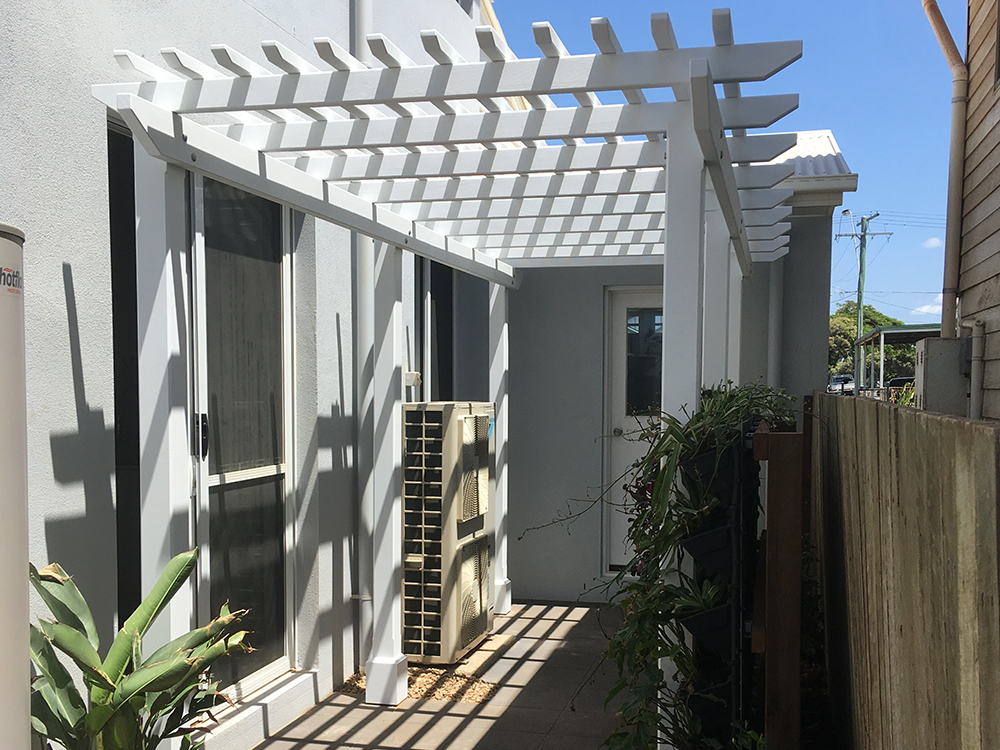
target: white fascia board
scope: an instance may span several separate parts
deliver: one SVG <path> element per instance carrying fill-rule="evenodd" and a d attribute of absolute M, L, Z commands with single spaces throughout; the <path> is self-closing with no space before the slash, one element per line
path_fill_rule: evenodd
<path fill-rule="evenodd" d="M 663 192 L 665 185 L 664 169 L 660 166 L 653 169 L 587 172 L 484 176 L 452 177 L 374 181 L 358 181 L 339 184 L 350 192 L 373 202 L 411 204 L 444 209 L 438 214 L 441 218 L 472 218 L 478 215 L 478 208 L 469 209 L 475 213 L 461 217 L 456 213 L 460 204 L 487 201 L 494 205 L 503 200 L 543 198 L 558 198 L 562 196 L 579 196 L 636 195 Z"/>
<path fill-rule="evenodd" d="M 423 221 L 426 225 L 447 236 L 502 236 L 535 235 L 572 232 L 627 232 L 653 230 L 663 231 L 663 210 L 656 213 L 604 215 L 599 214 L 584 216 L 570 214 L 562 216 L 541 215 L 527 218 L 514 211 L 508 218 L 449 221 Z"/>
<path fill-rule="evenodd" d="M 687 105 L 675 102 L 560 108 L 533 110 L 386 117 L 366 120 L 329 120 L 242 125 L 237 131 L 239 142 L 265 152 L 387 148 L 414 148 L 424 146 L 480 145 L 489 143 L 632 136 L 666 131 L 673 122 L 687 113 Z M 726 100 L 719 103 L 724 128 L 766 128 L 799 106 L 797 93 Z"/>
<path fill-rule="evenodd" d="M 534 59 L 423 65 L 412 67 L 341 71 L 337 70 L 192 81 L 166 81 L 142 85 L 138 93 L 163 108 L 183 113 L 305 108 L 430 102 L 434 100 L 496 98 L 660 88 L 686 84 L 691 59 L 707 58 L 719 83 L 763 81 L 802 57 L 802 41 L 795 41 L 713 47 L 644 51 Z M 122 88 L 101 87 L 93 92 L 112 109 Z"/>
<path fill-rule="evenodd" d="M 477 246 L 490 251 L 517 249 L 526 249 L 589 246 L 647 246 L 658 242 L 662 243 L 664 233 L 662 229 L 644 231 L 631 231 L 613 232 L 609 231 L 583 232 L 562 232 L 531 235 L 464 235 L 462 239 L 474 238 Z M 501 258 L 503 253 L 497 253 Z"/>
<path fill-rule="evenodd" d="M 333 181 L 352 181 L 472 176 L 517 175 L 540 173 L 656 168 L 663 169 L 663 142 L 633 141 L 622 143 L 609 143 L 439 152 L 375 154 L 349 154 L 345 156 L 311 156 L 302 158 L 304 170 L 310 174 Z"/>
<path fill-rule="evenodd" d="M 516 286 L 517 280 L 511 267 L 494 257 L 468 247 L 363 199 L 329 185 L 291 166 L 244 146 L 201 125 L 188 121 L 173 113 L 161 109 L 134 95 L 123 95 L 117 109 L 143 147 L 153 156 L 211 177 L 386 243 L 403 248 L 487 280 L 507 286 Z"/>
<path fill-rule="evenodd" d="M 724 127 L 720 105 L 724 103 L 717 99 L 714 83 L 707 60 L 692 60 L 691 67 L 691 100 L 694 131 L 703 154 L 721 210 L 726 222 L 740 268 L 745 278 L 752 274 L 752 266 L 736 178 L 728 145 L 724 136 Z"/>
<path fill-rule="evenodd" d="M 478 203 L 473 201 L 391 204 L 399 214 L 416 221 L 426 222 L 430 226 L 437 222 L 479 221 L 544 217 L 662 214 L 665 206 L 664 194 L 644 193 L 617 195 L 588 195 L 584 194 L 554 198 L 511 199 L 489 200 Z"/>

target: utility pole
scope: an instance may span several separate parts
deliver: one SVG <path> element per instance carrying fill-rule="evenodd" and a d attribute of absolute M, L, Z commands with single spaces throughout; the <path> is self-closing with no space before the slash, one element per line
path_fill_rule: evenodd
<path fill-rule="evenodd" d="M 856 341 L 861 338 L 864 332 L 864 289 L 866 269 L 866 257 L 867 237 L 872 236 L 891 236 L 893 232 L 870 232 L 868 228 L 871 221 L 880 215 L 877 211 L 868 216 L 862 216 L 858 224 L 861 231 L 834 235 L 838 238 L 849 237 L 859 240 L 859 269 L 857 293 L 857 312 Z M 854 367 L 855 393 L 859 393 L 865 371 L 857 347 L 855 347 Z M 851 215 L 853 228 L 853 216 L 850 211 L 845 209 L 841 215 Z"/>

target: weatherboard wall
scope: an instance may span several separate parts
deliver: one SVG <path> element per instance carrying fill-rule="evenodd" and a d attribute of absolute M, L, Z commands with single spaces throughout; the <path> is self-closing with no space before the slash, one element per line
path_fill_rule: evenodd
<path fill-rule="evenodd" d="M 986 352 L 984 417 L 1000 419 L 1000 105 L 1000 91 L 997 87 L 997 3 L 990 0 L 970 0 L 967 58 L 970 78 L 968 110 L 967 114 L 961 259 L 959 289 L 961 297 L 960 312 L 963 319 L 977 317 L 986 323 Z"/>

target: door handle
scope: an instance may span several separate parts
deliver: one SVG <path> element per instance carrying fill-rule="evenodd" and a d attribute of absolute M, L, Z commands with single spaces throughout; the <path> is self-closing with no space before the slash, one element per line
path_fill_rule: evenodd
<path fill-rule="evenodd" d="M 618 427 L 615 427 L 612 432 L 613 436 L 617 437 L 621 437 L 623 436 L 623 432 L 622 428 Z"/>
<path fill-rule="evenodd" d="M 208 454 L 209 442 L 209 425 L 207 412 L 200 415 L 200 454 L 202 459 L 206 458 Z"/>

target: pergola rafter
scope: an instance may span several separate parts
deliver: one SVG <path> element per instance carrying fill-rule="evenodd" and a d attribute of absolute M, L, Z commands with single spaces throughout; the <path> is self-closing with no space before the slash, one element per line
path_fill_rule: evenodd
<path fill-rule="evenodd" d="M 315 41 L 315 58 L 265 40 L 262 63 L 224 45 L 213 46 L 209 63 L 174 48 L 163 49 L 164 68 L 126 51 L 115 54 L 137 82 L 95 86 L 94 94 L 120 113 L 154 155 L 296 207 L 304 211 L 499 283 L 515 285 L 514 265 L 551 258 L 615 259 L 663 254 L 667 153 L 663 139 L 677 128 L 691 128 L 697 137 L 721 214 L 744 275 L 751 273 L 751 259 L 770 259 L 781 248 L 772 244 L 787 232 L 787 190 L 775 187 L 795 171 L 790 165 L 769 163 L 795 145 L 795 134 L 747 134 L 769 126 L 797 107 L 798 95 L 742 96 L 741 84 L 767 79 L 802 56 L 801 42 L 734 44 L 728 10 L 713 13 L 714 47 L 680 48 L 668 15 L 656 14 L 650 19 L 654 50 L 625 51 L 607 19 L 591 20 L 597 54 L 572 55 L 548 23 L 533 25 L 541 58 L 517 60 L 494 29 L 482 26 L 475 34 L 484 60 L 467 61 L 436 31 L 421 32 L 421 43 L 432 63 L 414 61 L 381 34 L 367 39 L 376 67 L 369 67 L 326 37 Z M 647 90 L 671 90 L 675 101 L 650 101 Z M 602 104 L 599 94 L 620 91 L 626 104 Z M 579 106 L 555 106 L 552 95 L 571 94 Z M 716 97 L 715 84 L 722 84 L 724 99 Z"/>

